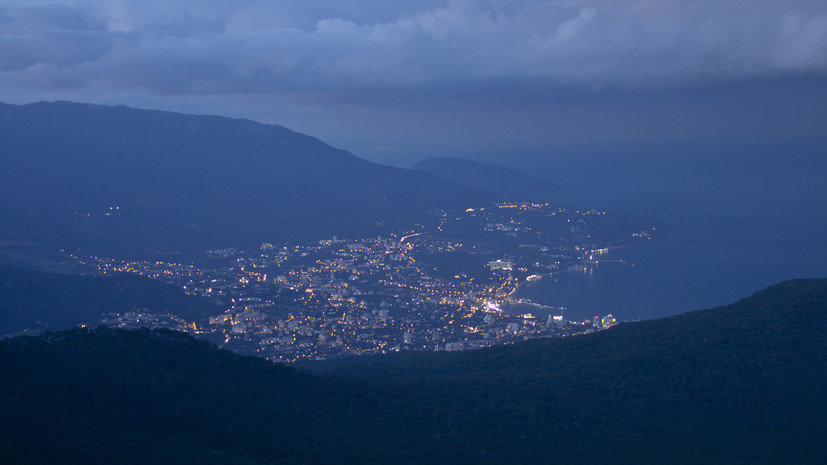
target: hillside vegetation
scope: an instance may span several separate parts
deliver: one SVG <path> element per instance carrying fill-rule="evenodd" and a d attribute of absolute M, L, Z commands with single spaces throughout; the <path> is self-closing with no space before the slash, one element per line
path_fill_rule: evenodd
<path fill-rule="evenodd" d="M 732 305 L 654 321 L 626 324 L 589 336 L 531 341 L 504 347 L 461 353 L 406 353 L 311 366 L 318 374 L 223 352 L 204 342 L 170 331 L 77 330 L 0 341 L 0 430 L 0 462 L 13 464 L 34 463 L 419 463 L 730 464 L 823 463 L 827 452 L 823 439 L 827 433 L 827 346 L 827 280 L 797 280 L 776 285 Z"/>
<path fill-rule="evenodd" d="M 0 265 L 0 335 L 25 331 L 37 331 L 67 329 L 81 324 L 94 325 L 100 320 L 102 314 L 135 311 L 154 313 L 173 313 L 189 321 L 199 321 L 223 312 L 224 308 L 199 297 L 186 295 L 182 290 L 170 285 L 141 276 L 126 274 L 101 277 L 48 273 Z"/>

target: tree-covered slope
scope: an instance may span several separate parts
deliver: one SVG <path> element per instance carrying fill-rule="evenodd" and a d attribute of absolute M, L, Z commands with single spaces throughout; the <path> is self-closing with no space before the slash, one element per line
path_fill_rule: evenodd
<path fill-rule="evenodd" d="M 163 330 L 113 330 L 102 328 L 91 331 L 77 329 L 36 338 L 25 337 L 0 343 L 3 383 L 0 460 L 4 463 L 262 463 L 300 455 L 316 441 L 316 424 L 336 423 L 335 416 L 345 411 L 342 404 L 330 409 L 328 381 L 258 359 L 243 357 L 215 349 L 204 341 L 197 341 L 184 334 Z M 341 399 L 357 395 L 341 392 Z"/>
<path fill-rule="evenodd" d="M 0 265 L 0 335 L 29 330 L 48 330 L 67 329 L 82 324 L 96 324 L 104 313 L 120 313 L 138 310 L 151 313 L 173 313 L 190 321 L 199 321 L 222 312 L 224 308 L 199 297 L 186 295 L 182 290 L 170 285 L 144 277 L 126 274 L 103 277 L 83 276 L 42 272 Z"/>
<path fill-rule="evenodd" d="M 649 322 L 626 324 L 591 336 L 533 341 L 474 352 L 414 354 L 359 359 L 326 368 L 337 376 L 306 373 L 232 355 L 181 335 L 164 332 L 75 331 L 38 338 L 25 337 L 0 342 L 3 412 L 0 450 L 5 463 L 183 462 L 197 460 L 257 463 L 560 463 L 591 464 L 822 463 L 826 457 L 827 408 L 825 344 L 827 280 L 798 280 L 772 287 L 732 305 Z"/>
<path fill-rule="evenodd" d="M 342 363 L 319 366 L 319 370 L 365 379 L 388 379 L 405 386 L 442 386 L 445 391 L 462 391 L 456 398 L 466 407 L 492 404 L 492 396 L 499 396 L 497 414 L 510 416 L 513 429 L 587 441 L 598 436 L 606 450 L 605 463 L 777 463 L 789 461 L 791 449 L 799 463 L 819 463 L 827 457 L 827 448 L 817 438 L 827 434 L 827 295 L 827 280 L 796 280 L 776 285 L 731 305 L 658 320 L 624 324 L 607 331 L 573 338 L 537 340 L 488 350 L 442 355 L 404 353 L 372 358 L 354 358 Z M 559 449 L 549 443 L 543 452 L 556 457 Z M 590 463 L 603 463 L 601 458 L 593 457 Z"/>

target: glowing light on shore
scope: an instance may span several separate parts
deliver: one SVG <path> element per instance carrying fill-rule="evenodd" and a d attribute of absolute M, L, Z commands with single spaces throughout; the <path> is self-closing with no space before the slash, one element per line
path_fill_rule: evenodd
<path fill-rule="evenodd" d="M 488 309 L 496 311 L 501 313 L 504 311 L 495 303 L 491 302 L 487 302 L 486 304 Z"/>

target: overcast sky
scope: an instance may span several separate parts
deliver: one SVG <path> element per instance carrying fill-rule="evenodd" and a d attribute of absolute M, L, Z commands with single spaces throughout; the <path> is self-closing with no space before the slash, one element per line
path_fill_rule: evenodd
<path fill-rule="evenodd" d="M 4 0 L 0 3 L 0 100 L 11 104 L 44 100 L 67 100 L 244 117 L 285 126 L 355 150 L 392 150 L 407 142 L 425 147 L 509 139 L 536 143 L 621 140 L 748 139 L 754 137 L 822 138 L 827 117 L 827 3 L 823 0 L 270 0 L 114 0 L 38 1 Z"/>

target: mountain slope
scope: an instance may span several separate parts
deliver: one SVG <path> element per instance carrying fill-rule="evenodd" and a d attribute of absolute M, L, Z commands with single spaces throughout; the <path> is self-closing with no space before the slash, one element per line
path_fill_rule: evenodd
<path fill-rule="evenodd" d="M 175 463 L 191 460 L 232 463 L 563 463 L 585 464 L 822 463 L 827 456 L 823 438 L 827 431 L 827 337 L 827 280 L 797 280 L 774 286 L 732 305 L 651 322 L 626 324 L 590 336 L 528 342 L 475 352 L 414 354 L 360 359 L 334 369 L 345 376 L 317 376 L 220 351 L 186 336 L 162 331 L 75 331 L 36 338 L 24 337 L 0 342 L 0 402 L 0 450 L 5 463 L 140 462 Z M 169 454 L 154 452 L 166 446 Z"/>
<path fill-rule="evenodd" d="M 186 295 L 181 289 L 144 277 L 126 274 L 104 277 L 83 276 L 48 273 L 0 265 L 0 336 L 25 330 L 32 331 L 67 329 L 82 324 L 96 324 L 104 313 L 120 313 L 137 310 L 152 313 L 165 313 L 172 312 L 189 321 L 198 321 L 222 312 L 224 308 L 198 297 Z"/>
<path fill-rule="evenodd" d="M 324 371 L 361 379 L 386 379 L 412 390 L 444 385 L 444 391 L 463 392 L 456 400 L 459 410 L 493 402 L 494 395 L 510 407 L 498 409 L 500 415 L 515 415 L 510 427 L 533 434 L 538 442 L 543 434 L 582 439 L 601 437 L 607 456 L 574 463 L 695 463 L 776 463 L 792 460 L 787 454 L 797 448 L 811 448 L 797 457 L 800 463 L 821 463 L 827 456 L 827 446 L 812 446 L 827 430 L 827 356 L 827 280 L 796 280 L 773 286 L 731 305 L 662 319 L 621 325 L 610 330 L 575 338 L 537 340 L 515 345 L 437 357 L 430 354 L 407 353 L 381 357 L 352 359 L 342 364 L 324 366 Z M 553 448 L 544 453 L 558 454 Z"/>
<path fill-rule="evenodd" d="M 463 205 L 491 200 L 492 196 L 434 178 L 424 173 L 372 164 L 315 139 L 278 126 L 260 124 L 247 120 L 60 102 L 23 105 L 0 104 L 0 139 L 3 169 L 0 173 L 0 238 L 41 240 L 59 245 L 137 253 L 193 251 L 208 248 L 257 245 L 264 241 L 303 240 L 338 235 L 374 233 L 377 221 L 406 222 L 430 209 Z"/>
<path fill-rule="evenodd" d="M 827 335 L 827 315 L 818 309 L 827 311 L 827 278 L 789 281 L 769 287 L 733 304 L 707 310 L 701 310 L 661 319 L 621 324 L 609 330 L 568 339 L 539 339 L 512 346 L 497 347 L 485 350 L 450 354 L 437 358 L 425 353 L 402 353 L 366 358 L 352 358 L 336 363 L 317 364 L 319 369 L 345 375 L 381 371 L 392 377 L 426 377 L 439 382 L 445 378 L 488 376 L 501 372 L 512 374 L 522 372 L 526 377 L 539 378 L 555 376 L 559 369 L 569 366 L 571 357 L 593 357 L 597 372 L 615 366 L 633 367 L 639 364 L 648 365 L 686 360 L 693 357 L 709 357 L 711 362 L 725 365 L 732 364 L 735 349 L 745 356 L 754 350 L 770 352 L 784 350 L 790 358 L 827 362 L 815 356 L 827 343 L 820 335 Z M 446 370 L 438 369 L 443 362 Z M 764 360 L 751 360 L 760 363 Z"/>

